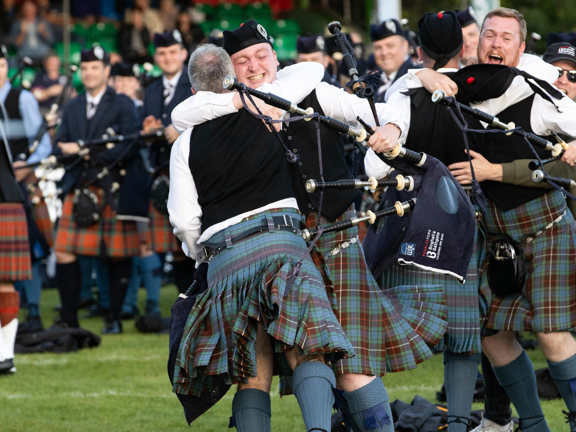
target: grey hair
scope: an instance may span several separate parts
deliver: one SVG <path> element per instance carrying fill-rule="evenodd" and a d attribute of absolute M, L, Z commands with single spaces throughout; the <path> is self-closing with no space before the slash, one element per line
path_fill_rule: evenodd
<path fill-rule="evenodd" d="M 227 52 L 222 48 L 212 44 L 204 44 L 195 49 L 191 55 L 188 65 L 188 71 L 191 87 L 196 91 L 208 91 L 218 93 L 223 93 L 223 82 L 225 77 L 229 75 L 235 75 L 231 59 Z"/>

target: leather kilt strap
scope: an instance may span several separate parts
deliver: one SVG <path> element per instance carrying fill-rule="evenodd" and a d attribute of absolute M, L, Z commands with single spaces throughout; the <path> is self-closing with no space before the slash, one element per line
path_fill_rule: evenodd
<path fill-rule="evenodd" d="M 259 224 L 248 229 L 233 236 L 226 236 L 225 240 L 221 241 L 213 241 L 209 240 L 204 243 L 203 254 L 205 259 L 208 261 L 223 250 L 230 247 L 234 244 L 253 235 L 264 232 L 287 231 L 296 234 L 301 234 L 301 221 L 293 218 L 289 215 L 284 215 L 280 216 L 269 216 L 261 219 Z"/>

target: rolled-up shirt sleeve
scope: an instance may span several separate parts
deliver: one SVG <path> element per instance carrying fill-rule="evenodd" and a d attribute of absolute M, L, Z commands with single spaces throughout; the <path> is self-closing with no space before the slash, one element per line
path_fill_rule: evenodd
<path fill-rule="evenodd" d="M 190 140 L 192 129 L 187 129 L 173 144 L 170 160 L 170 186 L 167 206 L 169 214 L 169 219 L 175 235 L 182 243 L 183 252 L 189 257 L 198 261 L 200 252 L 202 248 L 198 243 L 201 233 L 201 227 L 202 209 L 198 202 L 198 195 L 194 180 L 188 163 Z"/>

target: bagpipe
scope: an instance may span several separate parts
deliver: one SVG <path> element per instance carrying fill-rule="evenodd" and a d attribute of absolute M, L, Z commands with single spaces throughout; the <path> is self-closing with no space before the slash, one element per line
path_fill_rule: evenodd
<path fill-rule="evenodd" d="M 560 156 L 567 148 L 567 144 L 563 142 L 554 144 L 546 139 L 535 134 L 524 130 L 523 128 L 518 127 L 512 122 L 507 124 L 501 121 L 496 117 L 478 109 L 469 106 L 460 102 L 453 97 L 446 97 L 441 90 L 436 90 L 432 95 L 432 102 L 437 103 L 443 103 L 449 106 L 452 106 L 463 112 L 467 113 L 486 123 L 490 126 L 505 131 L 507 135 L 513 134 L 517 134 L 523 137 L 531 143 L 543 149 L 551 152 L 553 156 Z"/>
<path fill-rule="evenodd" d="M 360 143 L 366 140 L 367 136 L 365 130 L 361 128 L 356 128 L 339 120 L 313 112 L 312 108 L 304 109 L 289 101 L 274 94 L 253 89 L 242 83 L 238 82 L 234 76 L 230 75 L 225 78 L 223 82 L 223 88 L 230 90 L 238 90 L 241 95 L 247 93 L 260 99 L 266 103 L 291 113 L 301 116 L 304 120 L 308 121 L 316 119 L 323 124 L 343 134 L 353 137 L 356 141 Z"/>
<path fill-rule="evenodd" d="M 9 81 L 12 86 L 22 73 L 26 67 L 29 67 L 33 65 L 33 60 L 28 57 L 23 57 L 20 61 L 18 67 L 18 68 L 14 74 L 10 79 Z M 27 86 L 23 85 L 22 86 L 22 87 L 27 88 L 31 87 L 29 82 Z"/>
<path fill-rule="evenodd" d="M 490 127 L 505 131 L 506 135 L 516 134 L 524 138 L 528 144 L 533 145 L 550 152 L 552 157 L 544 160 L 540 159 L 534 160 L 529 163 L 529 168 L 533 171 L 532 180 L 536 183 L 547 182 L 551 187 L 567 189 L 574 186 L 574 180 L 569 178 L 555 177 L 547 174 L 544 168 L 545 164 L 558 160 L 568 147 L 566 142 L 556 135 L 557 142 L 553 143 L 547 139 L 516 126 L 513 122 L 507 123 L 502 122 L 498 118 L 483 111 L 460 102 L 453 97 L 446 97 L 441 90 L 436 90 L 432 96 L 433 103 L 442 103 L 459 111 L 469 114 L 485 123 Z M 574 199 L 569 193 L 568 195 Z"/>
<path fill-rule="evenodd" d="M 371 261 L 372 270 L 378 270 L 383 264 L 386 268 L 395 259 L 404 264 L 411 264 L 434 271 L 449 274 L 463 281 L 471 254 L 475 229 L 474 209 L 464 191 L 445 166 L 435 158 L 397 145 L 393 150 L 385 154 L 378 154 L 386 163 L 396 169 L 395 175 L 401 175 L 404 179 L 403 173 L 413 178 L 414 190 L 388 188 L 384 196 L 383 207 L 387 208 L 396 202 L 406 202 L 413 198 L 417 199 L 417 205 L 410 209 L 409 218 L 395 217 L 387 217 L 384 225 L 393 226 L 392 230 L 383 230 L 380 222 L 378 230 L 370 230 L 376 237 L 372 243 L 367 236 L 369 248 L 365 248 L 367 261 Z M 302 109 L 291 102 L 272 94 L 252 89 L 236 81 L 234 77 L 227 77 L 224 81 L 224 87 L 244 92 L 259 98 L 268 104 L 299 115 L 302 119 L 318 117 L 321 122 L 338 131 L 355 137 L 358 142 L 364 142 L 374 131 L 354 127 L 341 121 Z M 330 228 L 331 231 L 346 229 L 355 225 L 355 220 L 339 222 Z M 313 233 L 328 232 L 325 227 L 317 227 Z M 396 235 L 405 231 L 404 239 L 397 239 Z M 349 186 L 355 187 L 356 182 L 352 181 Z M 402 219 L 400 229 L 397 221 Z M 393 198 L 391 191 L 395 191 Z M 361 219 L 358 223 L 368 219 Z"/>
<path fill-rule="evenodd" d="M 393 206 L 374 212 L 369 210 L 365 216 L 355 217 L 323 226 L 318 226 L 313 229 L 303 229 L 302 236 L 305 241 L 310 241 L 320 233 L 325 233 L 345 230 L 358 225 L 364 222 L 374 224 L 378 218 L 395 215 L 401 217 L 414 209 L 417 198 L 413 198 L 403 202 L 397 201 Z"/>
<path fill-rule="evenodd" d="M 367 188 L 373 192 L 378 188 L 390 187 L 395 187 L 399 190 L 406 190 L 410 191 L 414 190 L 415 184 L 415 179 L 411 176 L 405 176 L 398 174 L 394 179 L 378 180 L 374 177 L 370 177 L 366 180 L 356 179 L 344 179 L 336 181 L 328 182 L 311 179 L 307 180 L 305 186 L 307 193 L 312 193 L 321 190 L 333 188 L 342 189 L 358 189 Z"/>
<path fill-rule="evenodd" d="M 163 130 L 156 130 L 146 134 L 118 135 L 104 135 L 103 137 L 89 140 L 80 140 L 74 141 L 79 145 L 80 149 L 77 153 L 65 155 L 51 155 L 37 162 L 15 167 L 15 169 L 23 169 L 41 167 L 48 169 L 52 169 L 62 165 L 68 162 L 75 162 L 86 156 L 89 156 L 91 152 L 101 148 L 112 149 L 118 144 L 135 140 L 140 138 L 145 139 L 154 139 L 163 136 Z M 102 177 L 106 174 L 101 174 Z"/>

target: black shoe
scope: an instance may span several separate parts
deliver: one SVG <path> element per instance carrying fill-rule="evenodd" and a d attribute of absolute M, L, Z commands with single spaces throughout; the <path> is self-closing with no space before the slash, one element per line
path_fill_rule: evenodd
<path fill-rule="evenodd" d="M 40 316 L 28 316 L 25 322 L 19 325 L 18 330 L 18 334 L 33 333 L 44 331 L 44 327 L 41 320 Z"/>
<path fill-rule="evenodd" d="M 122 329 L 122 324 L 120 320 L 114 320 L 108 321 L 108 319 L 105 323 L 105 326 L 102 331 L 102 334 L 120 334 L 123 332 Z"/>
<path fill-rule="evenodd" d="M 13 359 L 5 359 L 7 360 L 0 361 L 0 375 L 9 375 L 13 374 L 17 371 L 16 370 Z"/>

